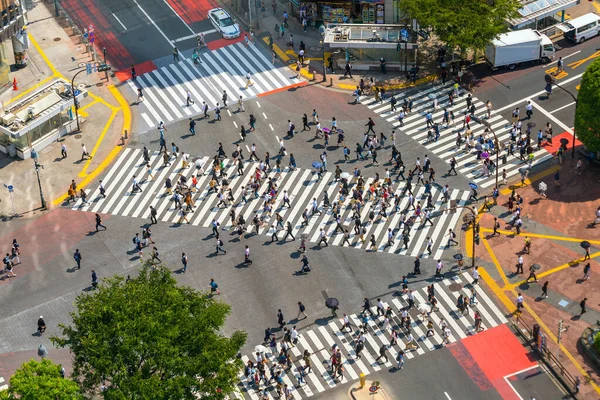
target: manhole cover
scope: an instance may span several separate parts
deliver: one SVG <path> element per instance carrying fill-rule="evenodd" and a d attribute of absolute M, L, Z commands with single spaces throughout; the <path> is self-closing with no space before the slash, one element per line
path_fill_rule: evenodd
<path fill-rule="evenodd" d="M 452 283 L 448 286 L 450 290 L 455 292 L 460 290 L 462 289 L 462 285 L 458 283 Z"/>
<path fill-rule="evenodd" d="M 80 67 L 85 67 L 86 65 L 86 63 L 85 62 L 81 62 L 77 65 Z"/>
<path fill-rule="evenodd" d="M 297 62 L 295 61 L 290 59 L 289 61 L 288 59 L 288 63 L 289 65 L 294 64 Z"/>
<path fill-rule="evenodd" d="M 97 83 L 96 86 L 98 87 L 102 87 L 103 85 L 103 83 L 101 82 L 99 83 Z"/>
<path fill-rule="evenodd" d="M 76 139 L 81 139 L 82 137 L 82 135 L 80 134 L 78 134 L 73 137 Z"/>
<path fill-rule="evenodd" d="M 322 51 L 322 47 L 317 47 L 311 46 L 313 47 L 309 47 L 309 51 L 315 52 L 318 51 Z"/>
<path fill-rule="evenodd" d="M 81 83 L 76 86 L 80 89 L 84 89 L 88 86 L 84 83 Z"/>
<path fill-rule="evenodd" d="M 57 42 L 61 40 L 61 38 L 57 37 L 53 39 L 56 43 Z"/>

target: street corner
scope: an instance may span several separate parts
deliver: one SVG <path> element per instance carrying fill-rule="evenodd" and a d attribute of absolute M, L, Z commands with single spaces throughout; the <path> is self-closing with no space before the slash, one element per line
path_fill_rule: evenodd
<path fill-rule="evenodd" d="M 153 61 L 144 61 L 146 62 L 139 63 L 134 65 L 135 72 L 137 76 L 145 74 L 153 71 L 157 69 L 157 67 Z M 115 76 L 117 80 L 121 83 L 123 83 L 131 79 L 131 68 L 127 68 L 115 72 Z"/>
<path fill-rule="evenodd" d="M 498 326 L 481 332 L 449 345 L 448 349 L 473 381 L 483 392 L 495 390 L 505 399 L 524 398 L 529 396 L 525 394 L 521 395 L 506 379 L 506 378 L 533 368 L 537 366 L 536 357 L 523 346 L 506 324 Z"/>
<path fill-rule="evenodd" d="M 0 286 L 21 278 L 29 273 L 37 271 L 57 257 L 61 256 L 65 250 L 73 247 L 87 236 L 96 235 L 94 213 L 78 212 L 62 208 L 57 208 L 36 219 L 32 219 L 29 223 L 0 238 L 0 243 L 10 244 L 15 238 L 20 246 L 19 262 L 12 270 L 18 276 L 9 278 L 5 275 L 0 281 Z M 102 218 L 109 218 L 108 214 Z"/>
<path fill-rule="evenodd" d="M 381 385 L 380 387 L 380 382 L 371 377 L 370 379 L 366 380 L 364 387 L 361 387 L 360 383 L 353 385 L 348 391 L 348 397 L 353 400 L 394 400 L 400 398 L 393 395 L 393 390 L 392 392 L 386 391 Z"/>

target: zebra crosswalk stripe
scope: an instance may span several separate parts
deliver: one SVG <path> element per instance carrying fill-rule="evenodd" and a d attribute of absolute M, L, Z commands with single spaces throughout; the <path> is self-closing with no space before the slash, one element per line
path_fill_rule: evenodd
<path fill-rule="evenodd" d="M 452 278 L 442 279 L 436 286 L 436 294 L 439 310 L 435 310 L 422 319 L 415 311 L 411 312 L 411 330 L 418 346 L 410 350 L 406 349 L 407 332 L 401 326 L 400 313 L 408 305 L 406 295 L 393 297 L 389 303 L 383 302 L 384 307 L 392 308 L 392 317 L 388 326 L 383 325 L 380 317 L 367 318 L 368 331 L 360 359 L 356 359 L 355 342 L 358 338 L 355 331 L 349 333 L 340 331 L 341 319 L 335 318 L 326 325 L 300 332 L 297 344 L 288 350 L 292 358 L 292 368 L 282 373 L 283 382 L 291 388 L 297 383 L 300 371 L 299 367 L 304 364 L 304 351 L 308 352 L 312 371 L 304 376 L 304 383 L 291 391 L 295 399 L 307 398 L 337 387 L 350 381 L 356 381 L 362 373 L 366 376 L 378 371 L 383 367 L 389 368 L 394 364 L 400 350 L 404 351 L 409 369 L 411 360 L 443 346 L 443 335 L 440 327 L 442 318 L 447 322 L 451 332 L 449 339 L 451 343 L 476 333 L 473 310 L 478 310 L 482 318 L 482 327 L 488 329 L 507 322 L 496 305 L 481 296 L 479 303 L 470 306 L 469 313 L 464 314 L 456 312 L 455 301 L 460 294 L 468 295 L 471 288 L 470 277 L 465 271 Z M 331 374 L 331 357 L 334 347 L 340 348 L 345 372 L 341 380 Z M 259 394 L 252 379 L 241 376 L 239 386 L 241 395 L 247 399 L 257 399 Z M 419 307 L 428 303 L 424 300 L 427 287 L 413 290 L 415 300 Z M 267 389 L 268 398 L 276 398 L 274 385 L 270 384 L 266 386 L 261 382 L 260 390 Z M 388 337 L 391 329 L 395 329 L 399 335 L 397 345 L 391 346 Z M 379 362 L 374 361 L 382 345 L 386 347 L 387 363 L 384 359 Z M 265 354 L 270 363 L 277 363 L 277 354 L 272 354 L 270 349 Z M 353 314 L 348 316 L 356 328 L 360 326 L 359 315 Z M 427 336 L 426 327 L 427 319 L 433 322 L 433 335 Z M 457 291 L 450 289 L 453 283 L 462 285 L 461 289 Z M 242 355 L 242 359 L 246 364 L 250 358 Z M 483 292 L 476 284 L 474 290 Z M 252 356 L 256 361 L 256 353 Z"/>
<path fill-rule="evenodd" d="M 294 236 L 305 234 L 309 242 L 318 242 L 321 228 L 325 230 L 330 245 L 370 249 L 369 236 L 375 235 L 378 252 L 426 257 L 427 237 L 431 237 L 436 260 L 446 248 L 443 232 L 457 223 L 460 214 L 441 211 L 445 204 L 441 190 L 436 186 L 431 187 L 434 227 L 417 220 L 409 230 L 410 238 L 407 251 L 402 244 L 402 230 L 399 225 L 400 212 L 394 212 L 394 205 L 390 204 L 387 218 L 376 217 L 372 223 L 367 219 L 375 199 L 365 201 L 360 214 L 361 220 L 367 231 L 364 245 L 355 233 L 351 193 L 342 198 L 340 191 L 341 184 L 334 182 L 332 173 L 326 172 L 321 180 L 312 170 L 286 168 L 279 173 L 272 169 L 266 176 L 277 181 L 277 192 L 270 215 L 264 210 L 264 197 L 254 198 L 254 194 L 249 194 L 247 204 L 240 201 L 242 190 L 252 179 L 258 163 L 246 161 L 243 175 L 237 175 L 237 165 L 229 159 L 222 160 L 235 202 L 218 207 L 218 191 L 210 190 L 209 184 L 212 174 L 212 164 L 209 157 L 200 157 L 202 164 L 209 163 L 202 176 L 198 176 L 197 190 L 192 190 L 193 209 L 186 215 L 191 225 L 209 227 L 213 220 L 218 221 L 222 229 L 227 230 L 233 225 L 229 215 L 232 210 L 251 224 L 253 212 L 263 221 L 258 234 L 272 235 L 276 212 L 291 223 Z M 166 178 L 171 179 L 174 188 L 180 175 L 189 181 L 198 171 L 190 161 L 191 166 L 183 168 L 182 157 L 170 157 L 169 164 L 164 164 L 159 152 L 151 152 L 149 163 L 154 179 L 149 178 L 141 149 L 125 149 L 103 178 L 106 198 L 102 198 L 98 187 L 90 189 L 87 205 L 79 199 L 70 209 L 138 218 L 149 218 L 151 205 L 157 210 L 157 219 L 176 224 L 179 220 L 178 211 L 173 204 L 173 196 L 166 193 L 164 186 Z M 342 228 L 348 230 L 350 246 L 343 239 L 345 233 L 336 231 L 337 223 L 331 207 L 323 207 L 323 198 L 327 194 L 331 204 L 340 203 L 339 211 Z M 311 211 L 313 198 L 317 199 L 320 214 L 310 215 L 307 226 L 303 224 L 302 212 L 305 208 Z M 460 205 L 465 205 L 470 192 L 454 189 L 449 196 Z M 423 186 L 415 186 L 415 200 L 425 202 L 425 190 Z M 143 191 L 132 193 L 132 181 L 135 174 Z M 396 195 L 402 193 L 406 182 L 394 182 Z M 392 229 L 395 242 L 392 246 L 387 246 L 388 229 Z M 264 193 L 268 186 L 268 179 L 264 179 L 257 193 Z M 399 209 L 403 211 L 409 203 L 406 196 L 399 202 Z M 288 194 L 292 207 L 284 205 L 283 200 L 284 189 Z M 381 209 L 381 200 L 372 208 L 377 215 Z M 373 178 L 367 178 L 366 186 L 373 182 Z"/>
<path fill-rule="evenodd" d="M 213 109 L 217 104 L 223 105 L 222 98 L 223 90 L 227 90 L 229 103 L 233 103 L 241 97 L 246 100 L 277 89 L 287 87 L 296 83 L 284 75 L 287 71 L 286 67 L 274 66 L 261 51 L 254 46 L 245 47 L 241 42 L 214 50 L 203 51 L 200 56 L 202 63 L 197 65 L 189 58 L 138 76 L 136 81 L 128 80 L 127 85 L 136 96 L 138 86 L 143 90 L 144 100 L 139 106 L 142 117 L 139 131 L 142 133 L 156 127 L 159 121 L 170 122 L 186 118 L 201 112 L 201 104 L 203 100 Z M 192 95 L 195 103 L 188 107 L 185 105 L 188 90 Z M 246 88 L 245 76 L 249 71 L 254 84 Z"/>
<path fill-rule="evenodd" d="M 447 95 L 451 88 L 451 82 L 444 85 L 435 85 L 417 93 L 405 93 L 395 96 L 399 102 L 408 97 L 412 97 L 413 103 L 412 112 L 405 116 L 403 127 L 399 123 L 397 118 L 401 107 L 392 112 L 388 100 L 382 103 L 374 101 L 373 97 L 365 96 L 361 98 L 362 104 L 374 111 L 391 123 L 395 129 L 420 142 L 425 140 L 424 144 L 427 149 L 447 162 L 454 156 L 457 161 L 457 171 L 473 181 L 483 188 L 489 187 L 495 184 L 494 174 L 483 176 L 479 160 L 470 160 L 475 157 L 474 153 L 467 153 L 462 150 L 455 152 L 456 130 L 448 133 L 448 129 L 440 124 L 441 137 L 436 141 L 430 142 L 426 140 L 428 130 L 425 126 L 425 114 L 432 109 L 432 97 L 441 98 L 436 110 L 432 112 L 434 121 L 439 121 L 443 115 L 445 108 L 461 115 L 467 109 L 465 91 L 461 89 L 461 96 L 454 100 L 454 105 L 450 106 Z M 487 120 L 496 134 L 500 144 L 509 141 L 511 123 L 500 115 L 492 112 L 491 117 L 487 119 L 487 110 L 484 103 L 472 95 L 472 101 L 476 108 L 476 116 Z M 524 163 L 520 161 L 518 157 L 507 154 L 507 164 L 495 166 L 501 169 L 505 169 L 508 177 L 516 175 Z M 545 149 L 534 150 L 534 163 L 540 163 L 552 157 Z M 483 133 L 485 126 L 471 121 L 471 130 L 476 138 Z"/>

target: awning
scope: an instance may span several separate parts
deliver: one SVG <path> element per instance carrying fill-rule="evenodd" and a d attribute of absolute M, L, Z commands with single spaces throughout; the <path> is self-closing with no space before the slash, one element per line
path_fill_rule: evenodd
<path fill-rule="evenodd" d="M 523 1 L 523 7 L 517 11 L 522 17 L 508 20 L 509 23 L 513 29 L 519 29 L 536 20 L 542 19 L 569 8 L 578 4 L 580 0 L 536 0 L 532 1 Z"/>

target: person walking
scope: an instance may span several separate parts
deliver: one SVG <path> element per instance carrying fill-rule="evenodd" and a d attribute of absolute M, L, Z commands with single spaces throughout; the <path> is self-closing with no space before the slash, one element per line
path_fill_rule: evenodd
<path fill-rule="evenodd" d="M 589 280 L 590 278 L 591 266 L 589 262 L 584 266 L 583 271 L 583 280 Z"/>
<path fill-rule="evenodd" d="M 181 258 L 182 266 L 183 264 L 182 272 L 186 274 L 188 262 L 188 258 L 185 253 L 186 252 L 182 252 Z"/>
<path fill-rule="evenodd" d="M 65 144 L 63 143 L 61 146 L 61 155 L 63 159 L 66 158 L 67 158 L 67 148 Z"/>
<path fill-rule="evenodd" d="M 305 317 L 302 319 L 306 319 L 308 317 L 306 313 L 305 312 L 306 309 L 303 303 L 299 301 L 298 300 L 298 305 L 299 311 L 296 320 L 298 320 L 301 314 Z"/>
<path fill-rule="evenodd" d="M 195 133 L 195 130 L 196 122 L 193 118 L 189 118 L 189 131 L 194 137 Z"/>
<path fill-rule="evenodd" d="M 251 261 L 249 257 L 250 253 L 250 250 L 248 245 L 246 245 L 244 251 L 244 263 L 248 264 L 252 264 L 252 259 Z"/>
<path fill-rule="evenodd" d="M 544 299 L 548 297 L 548 289 L 549 281 L 547 281 L 543 284 L 542 289 L 542 291 L 541 298 Z"/>
<path fill-rule="evenodd" d="M 93 271 L 92 269 L 91 274 L 91 282 L 92 286 L 94 289 L 96 288 L 98 284 L 98 280 L 97 275 L 94 269 Z"/>
<path fill-rule="evenodd" d="M 150 206 L 150 214 L 151 224 L 157 224 L 157 212 L 156 208 L 151 205 Z"/>
<path fill-rule="evenodd" d="M 278 309 L 277 315 L 277 319 L 280 330 L 281 329 L 286 325 L 286 323 L 284 319 L 284 316 L 281 309 Z"/>
<path fill-rule="evenodd" d="M 143 191 L 139 185 L 139 183 L 136 177 L 136 175 L 133 175 L 132 182 L 132 189 L 131 193 L 142 192 L 144 192 Z"/>
<path fill-rule="evenodd" d="M 81 161 L 84 161 L 86 158 L 90 160 L 92 159 L 92 157 L 89 152 L 88 152 L 86 147 L 85 144 L 81 143 L 82 151 Z"/>
<path fill-rule="evenodd" d="M 81 270 L 81 263 L 82 257 L 80 252 L 77 248 L 73 256 L 73 257 L 76 262 L 78 271 L 80 268 Z"/>
<path fill-rule="evenodd" d="M 449 229 L 448 232 L 447 236 L 449 237 L 447 245 L 447 247 L 451 247 L 452 243 L 456 245 L 458 245 L 458 243 L 456 240 L 456 236 L 455 232 L 451 229 Z"/>
<path fill-rule="evenodd" d="M 162 262 L 159 257 L 159 255 L 160 255 L 156 246 L 153 246 L 153 249 L 151 255 L 151 262 L 155 260 L 156 260 L 160 263 Z"/>
<path fill-rule="evenodd" d="M 220 295 L 221 293 L 218 289 L 218 285 L 212 277 L 209 284 L 211 295 L 213 294 Z"/>
<path fill-rule="evenodd" d="M 579 315 L 582 316 L 587 311 L 586 308 L 587 297 L 586 297 L 579 303 L 581 310 Z"/>
<path fill-rule="evenodd" d="M 97 232 L 100 230 L 97 228 L 101 227 L 105 230 L 107 229 L 103 224 L 102 226 L 102 221 L 101 217 L 97 212 L 95 215 L 95 219 L 96 227 L 95 225 L 96 231 Z"/>
<path fill-rule="evenodd" d="M 224 254 L 228 253 L 223 249 L 223 245 L 224 245 L 223 241 L 217 236 L 215 248 L 215 254 L 218 255 L 220 251 L 221 252 Z"/>
<path fill-rule="evenodd" d="M 524 261 L 522 255 L 519 255 L 518 260 L 516 265 L 517 269 L 516 272 L 517 274 L 521 273 L 522 275 L 523 271 L 523 267 Z"/>
<path fill-rule="evenodd" d="M 478 271 L 478 266 L 475 266 L 475 267 L 472 273 L 473 280 L 472 285 L 477 285 L 479 282 L 480 275 Z"/>
<path fill-rule="evenodd" d="M 527 284 L 531 278 L 532 280 L 532 277 L 537 284 L 537 277 L 536 277 L 534 265 L 532 265 L 529 270 L 529 275 L 526 281 Z"/>

